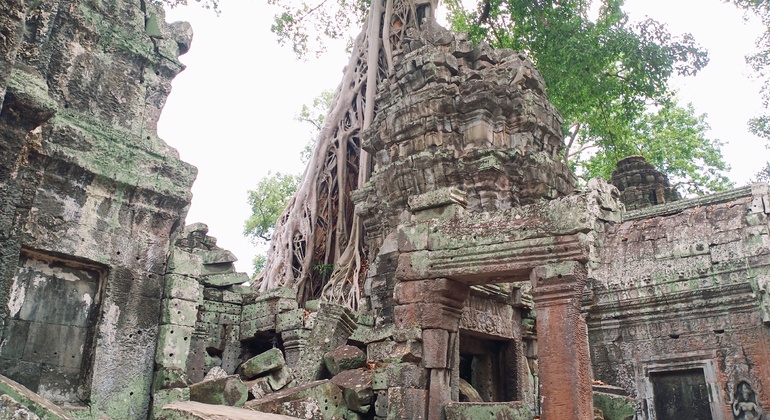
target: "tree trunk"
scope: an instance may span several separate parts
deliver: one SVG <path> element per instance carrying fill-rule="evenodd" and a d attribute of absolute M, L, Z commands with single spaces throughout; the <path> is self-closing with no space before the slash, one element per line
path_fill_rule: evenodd
<path fill-rule="evenodd" d="M 297 191 L 276 225 L 265 267 L 253 287 L 261 291 L 277 287 L 289 287 L 295 289 L 300 302 L 321 297 L 357 310 L 361 300 L 360 286 L 366 274 L 367 251 L 364 246 L 362 223 L 354 213 L 350 193 L 363 186 L 369 178 L 371 162 L 367 153 L 361 148 L 362 132 L 368 128 L 375 116 L 375 93 L 380 82 L 392 71 L 394 54 L 401 49 L 407 30 L 420 26 L 416 21 L 418 4 L 413 0 L 373 0 L 364 28 L 355 41 L 350 59 L 334 97 L 331 108 L 316 142 L 314 150 Z M 425 15 L 431 20 L 436 3 L 430 2 L 419 7 L 431 7 Z"/>

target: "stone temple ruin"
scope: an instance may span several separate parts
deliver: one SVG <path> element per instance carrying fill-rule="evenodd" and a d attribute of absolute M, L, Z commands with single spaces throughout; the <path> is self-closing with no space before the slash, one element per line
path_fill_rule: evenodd
<path fill-rule="evenodd" d="M 363 218 L 369 255 L 364 307 L 358 313 L 317 299 L 299 303 L 293 289 L 277 288 L 260 294 L 243 285 L 249 277 L 233 270 L 234 255 L 218 247 L 204 224 L 184 224 L 196 171 L 156 136 L 156 125 L 173 77 L 184 68 L 176 58 L 188 50 L 192 34 L 189 24 L 165 24 L 162 12 L 144 1 L 48 0 L 30 2 L 11 0 L 0 3 L 0 205 L 0 418 L 325 419 L 761 419 L 770 405 L 770 193 L 764 183 L 693 199 L 681 199 L 664 176 L 638 156 L 622 160 L 610 183 L 593 179 L 583 191 L 558 155 L 562 145 L 560 116 L 547 100 L 542 77 L 524 55 L 479 45 L 434 26 L 412 33 L 376 99 L 380 112 L 364 136 L 364 147 L 375 158 L 372 179 L 353 195 L 357 213 Z"/>

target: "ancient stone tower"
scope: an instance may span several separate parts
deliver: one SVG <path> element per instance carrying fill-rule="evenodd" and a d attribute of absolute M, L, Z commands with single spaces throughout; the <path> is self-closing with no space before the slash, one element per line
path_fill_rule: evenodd
<path fill-rule="evenodd" d="M 560 158 L 562 120 L 547 99 L 545 82 L 524 54 L 478 45 L 427 22 L 399 33 L 403 43 L 376 95 L 378 114 L 360 139 L 373 158 L 371 179 L 351 197 L 363 222 L 369 261 L 359 311 L 325 301 L 299 299 L 295 289 L 276 287 L 261 293 L 244 286 L 249 277 L 234 270 L 235 255 L 218 247 L 203 223 L 184 224 L 195 169 L 184 163 L 154 133 L 172 78 L 183 68 L 176 58 L 190 47 L 191 30 L 187 24 L 165 24 L 161 11 L 144 1 L 48 0 L 28 3 L 14 0 L 0 4 L 0 101 L 0 417 L 115 419 L 176 418 L 311 419 L 597 419 L 765 418 L 770 402 L 770 193 L 763 183 L 701 197 L 680 199 L 663 174 L 637 156 L 621 160 L 610 184 L 594 179 L 582 188 Z M 433 2 L 416 4 L 415 16 L 432 16 Z"/>

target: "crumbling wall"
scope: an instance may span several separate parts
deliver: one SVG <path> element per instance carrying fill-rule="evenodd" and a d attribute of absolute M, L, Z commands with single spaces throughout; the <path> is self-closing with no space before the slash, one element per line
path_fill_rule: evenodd
<path fill-rule="evenodd" d="M 5 38 L 0 43 L 0 99 L 0 279 L 0 371 L 54 401 L 73 406 L 82 416 L 106 415 L 115 418 L 145 418 L 148 408 L 166 257 L 170 239 L 181 225 L 191 200 L 190 189 L 196 171 L 156 136 L 156 125 L 173 79 L 183 68 L 177 57 L 188 49 L 192 33 L 188 24 L 165 25 L 161 11 L 140 0 L 13 1 L 1 4 L 0 30 Z M 79 349 L 66 347 L 70 339 Z M 46 356 L 31 360 L 36 352 Z"/>
<path fill-rule="evenodd" d="M 622 223 L 608 224 L 591 273 L 592 294 L 586 302 L 593 369 L 596 379 L 622 387 L 637 399 L 639 416 L 652 419 L 656 414 L 691 416 L 678 407 L 660 401 L 677 399 L 655 394 L 656 384 L 661 390 L 666 383 L 689 384 L 683 388 L 701 389 L 704 408 L 714 418 L 733 418 L 731 404 L 742 400 L 739 384 L 746 383 L 759 406 L 770 407 L 770 349 L 768 283 L 770 276 L 770 204 L 766 183 L 703 197 L 627 212 Z"/>

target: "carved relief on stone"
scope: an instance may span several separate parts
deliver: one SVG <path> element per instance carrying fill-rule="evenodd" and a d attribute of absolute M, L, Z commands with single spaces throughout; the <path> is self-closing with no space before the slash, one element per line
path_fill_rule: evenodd
<path fill-rule="evenodd" d="M 745 381 L 742 381 L 737 384 L 733 397 L 733 401 L 731 405 L 733 414 L 736 420 L 753 420 L 766 419 L 767 417 L 761 407 L 757 402 L 757 396 L 749 382 Z"/>

